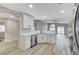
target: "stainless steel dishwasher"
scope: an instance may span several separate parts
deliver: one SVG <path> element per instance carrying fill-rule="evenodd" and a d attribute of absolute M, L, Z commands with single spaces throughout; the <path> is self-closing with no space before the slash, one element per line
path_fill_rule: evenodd
<path fill-rule="evenodd" d="M 31 35 L 31 48 L 36 45 L 37 45 L 37 35 L 35 34 L 36 35 Z"/>

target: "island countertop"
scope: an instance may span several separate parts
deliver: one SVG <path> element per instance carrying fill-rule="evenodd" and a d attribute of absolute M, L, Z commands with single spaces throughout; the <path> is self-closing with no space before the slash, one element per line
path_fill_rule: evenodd
<path fill-rule="evenodd" d="M 31 31 L 29 32 L 21 33 L 22 36 L 28 36 L 38 34 L 41 32 L 39 31 Z"/>

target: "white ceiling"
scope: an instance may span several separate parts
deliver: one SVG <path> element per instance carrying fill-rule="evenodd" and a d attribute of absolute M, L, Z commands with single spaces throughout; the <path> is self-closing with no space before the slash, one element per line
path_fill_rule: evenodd
<path fill-rule="evenodd" d="M 6 3 L 8 4 L 3 3 L 1 4 L 0 2 L 0 5 L 4 6 L 10 9 L 14 10 L 18 12 L 23 12 L 28 13 L 34 16 L 35 19 L 43 20 L 43 21 L 47 21 L 48 22 L 48 20 L 54 20 L 61 22 L 65 22 L 63 23 L 67 22 L 66 23 L 72 20 L 73 18 L 73 11 L 74 7 L 73 3 L 63 3 L 59 5 L 58 3 L 34 3 L 36 4 L 32 3 L 34 4 L 30 3 L 33 5 L 33 8 L 29 8 L 28 5 L 30 4 L 26 3 Z M 61 10 L 64 10 L 64 13 L 60 13 Z M 43 16 L 47 16 L 44 20 L 43 17 Z M 49 21 L 50 22 L 52 21 Z"/>

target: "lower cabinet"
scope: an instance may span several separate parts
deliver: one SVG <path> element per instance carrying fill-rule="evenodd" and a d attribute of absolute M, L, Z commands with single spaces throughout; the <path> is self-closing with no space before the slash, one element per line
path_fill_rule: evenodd
<path fill-rule="evenodd" d="M 31 48 L 36 45 L 37 45 L 37 35 L 32 35 L 28 36 L 21 36 L 21 39 L 19 41 L 19 47 L 24 50 L 29 49 L 27 48 Z"/>
<path fill-rule="evenodd" d="M 47 42 L 47 39 L 44 34 L 38 34 L 37 37 L 38 43 L 42 43 Z"/>
<path fill-rule="evenodd" d="M 30 49 L 31 44 L 30 40 L 31 42 L 31 36 L 21 36 L 21 39 L 19 41 L 19 47 L 23 49 L 24 50 L 28 49 L 29 47 Z"/>
<path fill-rule="evenodd" d="M 39 43 L 48 43 L 55 44 L 56 40 L 55 34 L 41 34 L 37 35 L 38 44 Z"/>

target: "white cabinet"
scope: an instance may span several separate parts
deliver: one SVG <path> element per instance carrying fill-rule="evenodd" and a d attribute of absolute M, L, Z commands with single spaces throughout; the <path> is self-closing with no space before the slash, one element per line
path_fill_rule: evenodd
<path fill-rule="evenodd" d="M 27 15 L 23 15 L 23 27 L 26 28 L 33 28 L 34 26 L 34 22 L 33 17 Z"/>
<path fill-rule="evenodd" d="M 55 34 L 38 34 L 37 37 L 38 43 L 48 43 L 55 44 L 55 39 L 56 41 Z"/>
<path fill-rule="evenodd" d="M 38 43 L 47 43 L 48 41 L 47 40 L 47 36 L 44 34 L 38 34 L 37 37 Z"/>
<path fill-rule="evenodd" d="M 19 41 L 19 47 L 23 49 L 24 50 L 28 49 L 29 47 L 30 49 L 31 43 L 30 39 L 31 41 L 31 36 L 21 36 L 21 39 Z"/>

